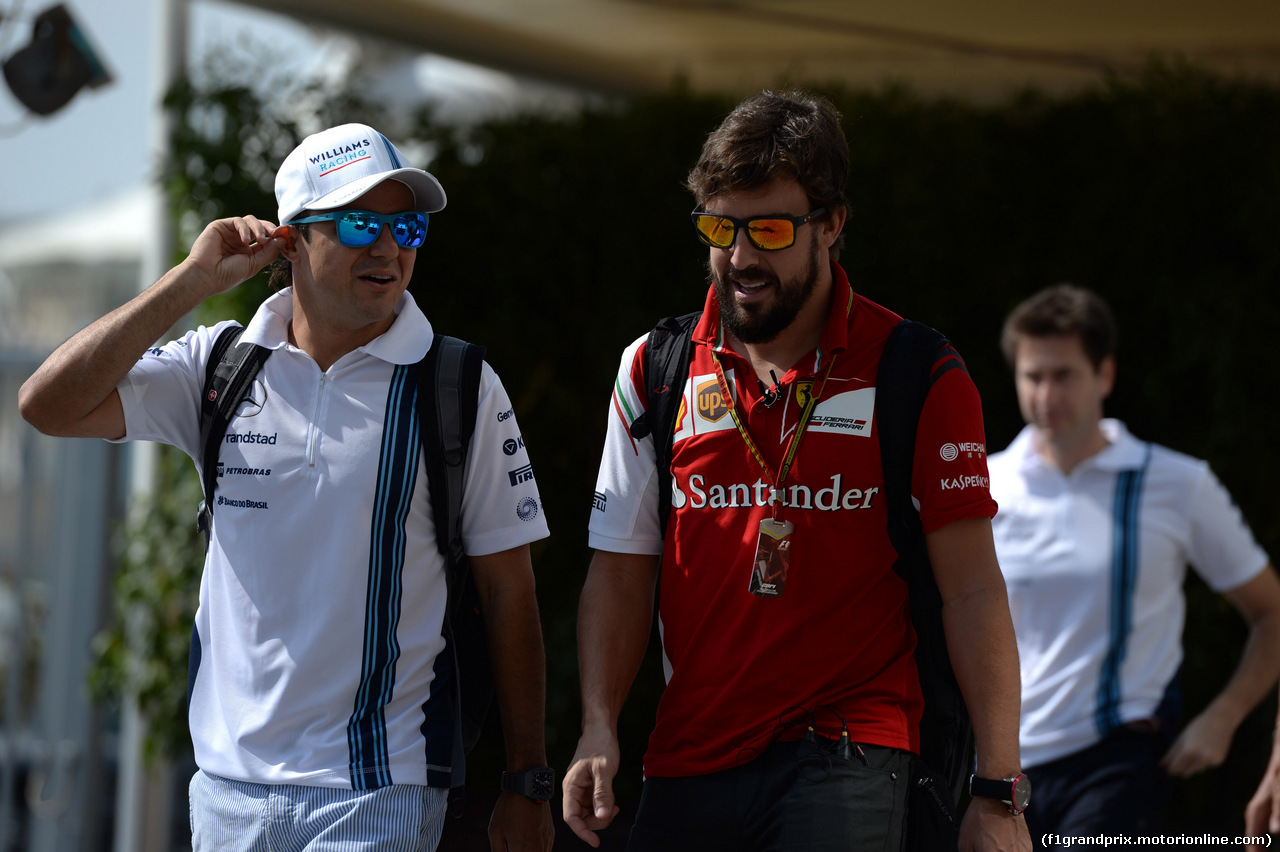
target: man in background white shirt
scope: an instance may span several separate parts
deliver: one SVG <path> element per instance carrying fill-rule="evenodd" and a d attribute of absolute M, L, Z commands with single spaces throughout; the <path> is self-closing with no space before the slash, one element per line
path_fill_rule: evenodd
<path fill-rule="evenodd" d="M 1031 834 L 1038 844 L 1048 834 L 1148 834 L 1159 828 L 1168 798 L 1170 776 L 1185 777 L 1223 763 L 1237 727 L 1274 684 L 1280 669 L 1280 582 L 1230 497 L 1205 462 L 1133 437 L 1119 421 L 1103 418 L 1103 404 L 1115 384 L 1115 324 L 1107 304 L 1089 290 L 1062 284 L 1042 291 L 1018 306 L 1007 319 L 1001 344 L 1014 372 L 1020 409 L 1027 425 L 1008 448 L 990 458 L 991 491 L 1000 508 L 993 524 L 1000 567 L 1005 575 L 1018 644 L 1022 682 L 1020 744 L 1024 768 L 1036 786 L 1036 801 L 1026 814 Z M 1182 588 L 1187 564 L 1240 612 L 1250 627 L 1241 661 L 1225 686 L 1201 713 L 1182 725 L 1178 682 L 1185 603 Z"/>

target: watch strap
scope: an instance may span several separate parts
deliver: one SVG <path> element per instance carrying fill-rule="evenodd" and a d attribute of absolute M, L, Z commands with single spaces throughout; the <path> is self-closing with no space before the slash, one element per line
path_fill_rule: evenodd
<path fill-rule="evenodd" d="M 974 797 L 993 798 L 1007 805 L 1010 812 L 1016 815 L 1024 812 L 1029 799 L 1029 780 L 1025 774 L 1020 773 L 1014 777 L 1002 779 L 985 778 L 975 774 L 970 777 L 970 795 Z M 1023 795 L 1019 796 L 1018 792 L 1021 787 Z"/>

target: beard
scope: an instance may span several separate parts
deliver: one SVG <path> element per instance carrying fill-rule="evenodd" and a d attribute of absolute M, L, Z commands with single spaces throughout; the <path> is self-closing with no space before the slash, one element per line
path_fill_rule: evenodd
<path fill-rule="evenodd" d="M 744 344 L 760 344 L 769 343 L 790 326 L 815 290 L 820 268 L 818 241 L 815 234 L 809 241 L 809 263 L 800 275 L 784 282 L 772 274 L 757 266 L 738 269 L 730 265 L 722 277 L 718 277 L 713 269 L 708 266 L 708 277 L 715 290 L 724 329 Z M 734 279 L 740 276 L 766 281 L 773 286 L 774 298 L 768 303 L 742 305 L 734 297 Z"/>

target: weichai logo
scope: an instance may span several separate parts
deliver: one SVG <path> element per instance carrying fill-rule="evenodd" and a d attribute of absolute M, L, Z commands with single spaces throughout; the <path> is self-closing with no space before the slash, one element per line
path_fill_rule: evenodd
<path fill-rule="evenodd" d="M 728 414 L 728 407 L 720 389 L 718 381 L 708 381 L 698 386 L 696 393 L 696 402 L 698 414 L 704 419 L 711 422 L 717 422 Z"/>

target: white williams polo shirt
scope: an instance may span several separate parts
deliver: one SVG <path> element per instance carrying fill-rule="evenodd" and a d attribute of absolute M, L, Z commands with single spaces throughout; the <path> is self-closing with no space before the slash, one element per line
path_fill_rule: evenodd
<path fill-rule="evenodd" d="M 292 306 L 288 292 L 264 301 L 242 337 L 274 350 L 228 428 L 220 453 L 211 545 L 202 578 L 192 653 L 196 668 L 188 713 L 198 766 L 207 772 L 238 780 L 365 789 L 393 783 L 449 785 L 452 725 L 445 680 L 451 667 L 441 632 L 446 592 L 413 406 L 413 366 L 426 352 L 434 336 L 429 322 L 406 293 L 390 330 L 322 371 L 309 355 L 286 342 Z M 465 551 L 472 556 L 504 551 L 548 535 L 538 490 L 509 398 L 491 367 L 483 367 L 476 427 L 464 473 L 462 532 Z M 199 398 L 211 347 L 223 325 L 197 330 L 144 356 L 119 386 L 129 438 L 170 443 L 199 459 Z"/>
<path fill-rule="evenodd" d="M 1033 427 L 1026 427 L 1006 450 L 990 457 L 991 492 L 1000 508 L 992 523 L 1000 566 L 1005 576 L 1020 658 L 1022 683 L 1021 752 L 1024 766 L 1035 766 L 1086 749 L 1120 724 L 1153 716 L 1181 664 L 1185 603 L 1182 588 L 1188 563 L 1217 593 L 1233 589 L 1254 578 L 1268 562 L 1231 498 L 1205 462 L 1134 438 L 1118 420 L 1104 420 L 1101 427 L 1111 444 L 1064 476 L 1035 453 Z"/>

